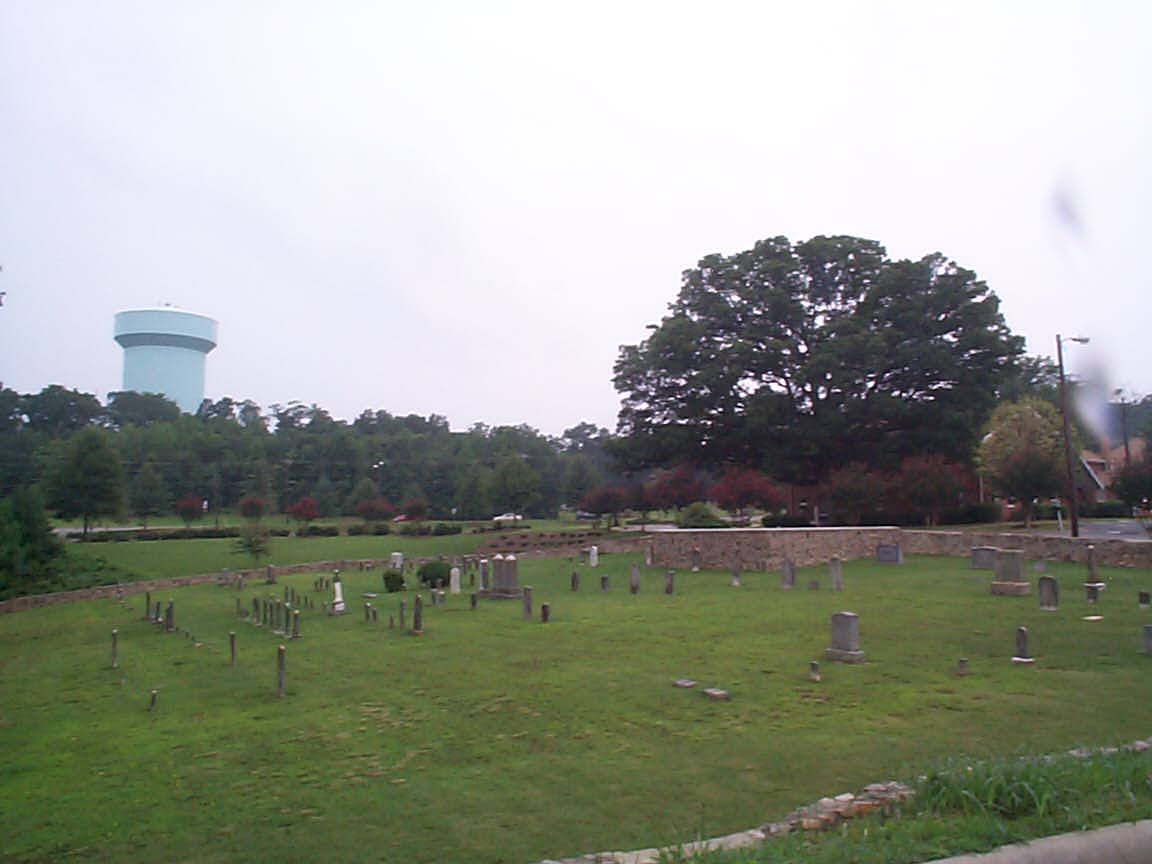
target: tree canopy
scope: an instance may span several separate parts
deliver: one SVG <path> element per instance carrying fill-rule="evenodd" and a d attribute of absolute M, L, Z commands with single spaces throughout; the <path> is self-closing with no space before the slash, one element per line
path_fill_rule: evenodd
<path fill-rule="evenodd" d="M 961 460 L 969 458 L 979 430 L 1023 349 L 1023 340 L 1010 332 L 999 310 L 999 300 L 975 274 L 936 252 L 917 261 L 891 261 L 877 242 L 848 236 L 821 237 L 793 245 L 783 236 L 760 241 L 752 249 L 729 256 L 709 255 L 683 274 L 682 286 L 668 313 L 641 344 L 622 347 L 614 369 L 614 384 L 623 397 L 618 429 L 627 439 L 620 455 L 633 464 L 663 464 L 690 453 L 703 462 L 757 464 L 779 479 L 813 483 L 850 460 L 891 467 L 907 455 L 930 452 Z"/>

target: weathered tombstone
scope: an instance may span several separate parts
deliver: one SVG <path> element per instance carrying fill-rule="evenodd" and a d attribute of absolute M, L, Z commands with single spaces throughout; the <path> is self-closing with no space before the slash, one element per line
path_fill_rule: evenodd
<path fill-rule="evenodd" d="M 1094 544 L 1087 545 L 1087 562 L 1089 570 L 1086 582 L 1097 583 L 1100 581 L 1098 576 Z"/>
<path fill-rule="evenodd" d="M 293 618 L 291 638 L 294 639 L 301 639 L 300 624 L 300 610 L 296 609 L 293 612 Z M 373 611 L 373 620 L 375 620 L 375 608 Z"/>
<path fill-rule="evenodd" d="M 654 558 L 654 552 L 653 545 L 650 543 L 645 546 L 644 555 L 644 563 L 647 568 L 653 566 Z"/>
<path fill-rule="evenodd" d="M 1023 552 L 1019 550 L 1000 549 L 997 553 L 994 576 L 991 586 L 991 593 L 996 595 L 1013 596 L 1023 596 L 1031 593 L 1031 584 L 1026 575 L 1023 568 Z"/>
<path fill-rule="evenodd" d="M 999 550 L 997 547 L 985 546 L 978 546 L 971 549 L 970 569 L 976 569 L 995 570 Z"/>
<path fill-rule="evenodd" d="M 455 594 L 461 593 L 461 569 L 457 566 L 453 566 L 450 571 L 450 593 Z"/>
<path fill-rule="evenodd" d="M 423 632 L 423 602 L 422 595 L 417 594 L 414 603 L 412 621 L 413 619 L 412 635 L 421 635 Z"/>
<path fill-rule="evenodd" d="M 236 635 L 234 631 L 230 631 L 229 634 L 230 660 L 230 666 L 235 669 L 237 662 Z"/>
<path fill-rule="evenodd" d="M 345 604 L 343 594 L 343 586 L 337 570 L 332 583 L 334 595 L 331 607 L 331 614 L 338 615 L 345 613 Z"/>
<path fill-rule="evenodd" d="M 576 592 L 580 591 L 580 574 L 578 570 L 573 570 L 570 575 L 570 585 L 571 591 Z"/>
<path fill-rule="evenodd" d="M 151 600 L 151 596 L 150 592 L 146 592 L 145 612 L 144 617 L 145 620 L 149 620 L 151 617 L 151 611 L 152 607 Z"/>
<path fill-rule="evenodd" d="M 164 628 L 166 632 L 175 632 L 174 601 L 170 600 L 165 610 L 164 617 Z"/>
<path fill-rule="evenodd" d="M 580 549 L 580 563 L 584 565 L 588 564 L 589 554 L 588 549 Z"/>
<path fill-rule="evenodd" d="M 858 663 L 865 661 L 865 656 L 859 645 L 859 619 L 857 614 L 849 611 L 843 611 L 833 614 L 831 621 L 831 646 L 824 651 L 826 659 L 850 663 Z"/>
<path fill-rule="evenodd" d="M 735 566 L 731 572 L 731 587 L 742 587 L 741 571 L 740 566 Z"/>
<path fill-rule="evenodd" d="M 482 590 L 488 590 L 490 587 L 490 564 L 489 559 L 485 558 L 480 560 L 480 586 Z"/>
<path fill-rule="evenodd" d="M 1152 654 L 1152 624 L 1145 624 L 1143 627 L 1143 637 L 1145 653 Z"/>
<path fill-rule="evenodd" d="M 252 601 L 252 611 L 249 620 L 257 626 L 261 626 L 259 604 L 259 599 L 253 596 Z"/>
<path fill-rule="evenodd" d="M 1152 603 L 1152 599 L 1150 599 L 1150 591 L 1138 591 L 1138 604 L 1140 608 L 1148 608 Z"/>
<path fill-rule="evenodd" d="M 478 595 L 475 591 L 470 594 L 470 609 L 474 611 L 478 608 Z"/>
<path fill-rule="evenodd" d="M 277 653 L 277 698 L 283 698 L 285 694 L 286 680 L 286 649 L 284 645 L 279 645 Z"/>
<path fill-rule="evenodd" d="M 963 677 L 969 675 L 968 658 L 959 658 L 955 672 L 956 676 Z"/>
<path fill-rule="evenodd" d="M 666 571 L 664 579 L 664 592 L 666 595 L 670 595 L 674 594 L 675 576 L 676 571 L 671 569 Z"/>
<path fill-rule="evenodd" d="M 541 623 L 548 623 L 550 619 L 550 604 L 544 602 L 541 606 Z"/>
<path fill-rule="evenodd" d="M 1089 604 L 1096 604 L 1099 599 L 1099 594 L 1100 588 L 1098 584 L 1094 583 L 1086 583 L 1084 587 L 1086 591 L 1086 599 Z"/>
<path fill-rule="evenodd" d="M 640 587 L 640 573 L 638 565 L 632 564 L 630 571 L 630 592 L 634 595 L 638 594 Z"/>
<path fill-rule="evenodd" d="M 1057 611 L 1059 603 L 1059 589 L 1057 580 L 1052 576 L 1048 574 L 1044 574 L 1039 577 L 1038 582 L 1038 591 L 1040 607 L 1041 611 Z"/>
<path fill-rule="evenodd" d="M 833 591 L 839 591 L 843 590 L 842 561 L 837 557 L 833 557 L 830 562 L 830 575 L 831 587 Z"/>
<path fill-rule="evenodd" d="M 600 588 L 601 592 L 607 592 L 609 588 L 609 579 L 608 575 L 604 574 L 600 576 Z"/>
<path fill-rule="evenodd" d="M 791 590 L 795 585 L 795 566 L 790 558 L 785 558 L 781 564 L 780 573 L 780 588 L 784 590 Z"/>
<path fill-rule="evenodd" d="M 691 572 L 698 572 L 701 570 L 702 562 L 702 554 L 700 549 L 698 546 L 694 546 L 691 551 Z"/>
<path fill-rule="evenodd" d="M 524 620 L 530 620 L 533 616 L 533 611 L 532 598 L 533 590 L 531 586 L 524 586 L 522 589 L 523 613 Z"/>
<path fill-rule="evenodd" d="M 265 578 L 267 584 L 274 584 L 276 581 L 276 575 L 272 564 L 266 565 Z"/>
<path fill-rule="evenodd" d="M 371 619 L 371 605 L 368 601 L 363 604 L 364 616 L 364 623 L 370 623 Z"/>
<path fill-rule="evenodd" d="M 1034 659 L 1030 653 L 1029 640 L 1029 632 L 1027 626 L 1021 626 L 1016 629 L 1015 646 L 1015 653 L 1012 659 L 1012 663 L 1020 665 L 1028 665 L 1034 663 Z"/>
<path fill-rule="evenodd" d="M 402 599 L 399 604 L 399 624 L 402 630 L 406 625 L 406 602 Z"/>
<path fill-rule="evenodd" d="M 875 551 L 875 561 L 879 563 L 900 565 L 904 563 L 904 559 L 901 544 L 895 543 L 893 544 L 877 544 Z"/>
<path fill-rule="evenodd" d="M 589 549 L 588 561 L 590 567 L 597 567 L 599 562 L 599 549 L 597 545 L 592 545 Z"/>
<path fill-rule="evenodd" d="M 118 654 L 118 630 L 114 628 L 111 632 L 111 668 L 116 669 L 119 667 Z"/>
<path fill-rule="evenodd" d="M 811 660 L 809 666 L 809 672 L 808 676 L 809 680 L 815 683 L 821 682 L 822 678 L 820 670 L 820 663 L 816 660 Z"/>
<path fill-rule="evenodd" d="M 158 707 L 158 689 L 152 688 L 150 694 L 149 711 L 155 711 Z"/>
<path fill-rule="evenodd" d="M 396 570 L 402 570 L 405 562 L 404 554 L 401 552 L 392 552 L 390 556 L 390 568 Z"/>

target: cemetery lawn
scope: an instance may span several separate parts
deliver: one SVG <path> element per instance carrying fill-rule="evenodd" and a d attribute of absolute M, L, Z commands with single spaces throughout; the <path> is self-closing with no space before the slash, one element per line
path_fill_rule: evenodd
<path fill-rule="evenodd" d="M 248 861 L 531 862 L 605 850 L 665 846 L 753 827 L 821 798 L 884 780 L 913 778 L 949 757 L 977 759 L 1121 743 L 1151 735 L 1147 709 L 1152 657 L 1142 652 L 1141 625 L 1152 621 L 1135 597 L 1152 582 L 1147 571 L 1101 570 L 1110 583 L 1097 607 L 1085 606 L 1080 566 L 1052 565 L 1063 599 L 1057 612 L 1040 612 L 1036 597 L 993 597 L 987 574 L 959 559 L 914 557 L 901 567 L 848 561 L 843 594 L 829 592 L 825 568 L 802 568 L 797 585 L 819 575 L 822 589 L 779 591 L 776 574 L 745 573 L 739 589 L 721 572 L 677 573 L 675 596 L 664 596 L 662 572 L 644 570 L 641 593 L 628 594 L 628 569 L 640 556 L 604 555 L 599 568 L 582 567 L 582 591 L 570 592 L 567 559 L 521 561 L 521 581 L 553 609 L 550 624 L 522 620 L 520 601 L 484 601 L 470 612 L 466 593 L 425 611 L 425 634 L 417 637 L 387 626 L 403 598 L 410 619 L 415 592 L 378 596 L 379 623 L 364 622 L 361 593 L 380 591 L 381 572 L 346 572 L 347 616 L 326 618 L 316 609 L 303 612 L 302 640 L 287 642 L 287 695 L 276 699 L 275 656 L 282 639 L 235 616 L 268 588 L 253 584 L 243 591 L 203 584 L 153 596 L 175 602 L 177 626 L 188 632 L 164 635 L 142 619 L 144 595 L 43 608 L 0 617 L 0 861 Z M 807 680 L 808 663 L 827 648 L 831 613 L 847 608 L 859 614 L 864 665 L 822 664 L 822 683 Z M 1035 666 L 1011 664 L 1018 625 L 1029 626 Z M 300 573 L 276 585 L 311 594 L 314 576 Z M 237 632 L 239 666 L 229 666 L 228 631 Z M 120 669 L 111 668 L 110 635 L 118 628 Z M 709 701 L 703 687 L 725 688 L 732 701 Z M 420 549 L 453 554 L 445 537 Z M 958 657 L 969 658 L 970 676 L 953 676 Z M 150 689 L 159 689 L 159 710 L 147 711 Z M 671 686 L 677 678 L 696 679 L 696 690 Z M 607 595 L 598 591 L 601 573 L 611 578 Z"/>

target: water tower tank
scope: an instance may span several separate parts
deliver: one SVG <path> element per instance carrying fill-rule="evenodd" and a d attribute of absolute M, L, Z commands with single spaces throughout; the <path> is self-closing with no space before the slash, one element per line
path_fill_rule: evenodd
<path fill-rule="evenodd" d="M 174 402 L 186 413 L 196 413 L 204 397 L 206 355 L 216 347 L 217 322 L 209 317 L 169 307 L 160 307 L 124 311 L 116 314 L 114 321 L 114 338 L 124 349 L 123 379 L 122 390 L 162 394 Z"/>

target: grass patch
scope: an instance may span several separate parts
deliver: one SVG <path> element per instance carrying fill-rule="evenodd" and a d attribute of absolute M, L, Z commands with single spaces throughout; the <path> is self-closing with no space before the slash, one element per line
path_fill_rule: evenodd
<path fill-rule="evenodd" d="M 567 560 L 521 560 L 521 580 L 553 607 L 551 624 L 523 620 L 519 602 L 483 602 L 474 613 L 463 596 L 425 610 L 425 636 L 414 638 L 386 625 L 403 598 L 410 616 L 414 594 L 383 595 L 380 571 L 344 574 L 350 614 L 336 619 L 305 611 L 302 640 L 288 644 L 288 697 L 275 699 L 276 637 L 234 617 L 237 597 L 246 608 L 264 585 L 242 591 L 203 584 L 162 594 L 176 602 L 177 624 L 197 637 L 160 633 L 141 619 L 143 599 L 93 601 L 0 616 L 0 861 L 66 860 L 528 862 L 601 850 L 666 845 L 752 827 L 820 798 L 887 779 L 911 777 L 951 757 L 962 761 L 1146 737 L 1149 658 L 1141 652 L 1140 627 L 1149 617 L 1134 601 L 1146 573 L 1112 569 L 1096 622 L 1083 622 L 1082 567 L 1055 565 L 1065 601 L 1057 613 L 1039 612 L 1035 598 L 992 597 L 986 579 L 960 559 L 912 558 L 900 568 L 860 561 L 844 564 L 846 592 L 778 590 L 776 574 L 744 573 L 744 587 L 732 589 L 728 572 L 680 573 L 674 597 L 662 594 L 662 572 L 645 571 L 639 595 L 626 591 L 632 555 L 604 555 L 600 569 L 584 568 L 583 592 L 569 591 Z M 808 682 L 807 664 L 827 647 L 830 615 L 843 608 L 859 612 L 865 665 L 823 664 L 823 683 Z M 230 563 L 168 559 L 180 541 L 104 545 L 101 554 L 152 552 L 132 563 L 160 575 L 238 566 L 239 557 L 221 552 Z M 296 540 L 315 558 L 385 556 L 403 537 Z M 713 702 L 671 684 L 683 676 L 731 691 L 732 702 Z M 1036 666 L 1013 667 L 1014 630 L 1029 625 Z M 424 554 L 453 554 L 454 537 L 408 540 Z M 363 592 L 379 592 L 380 624 L 365 624 L 360 605 Z M 120 669 L 110 668 L 111 628 L 119 629 Z M 303 573 L 280 581 L 311 593 L 313 576 Z M 229 666 L 228 631 L 238 633 L 239 667 Z M 959 656 L 968 657 L 973 675 L 951 675 Z M 160 711 L 147 712 L 148 692 L 160 690 Z M 825 572 L 814 567 L 798 574 L 798 585 Z M 612 580 L 607 595 L 597 590 L 600 572 Z M 212 545 L 218 541 L 193 541 L 185 552 Z M 374 551 L 349 551 L 362 540 Z"/>

